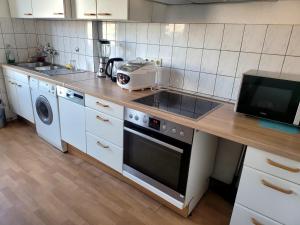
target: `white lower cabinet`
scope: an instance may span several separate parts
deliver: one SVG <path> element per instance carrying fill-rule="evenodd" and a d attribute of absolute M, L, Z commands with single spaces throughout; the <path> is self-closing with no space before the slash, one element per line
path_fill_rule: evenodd
<path fill-rule="evenodd" d="M 114 144 L 121 147 L 123 146 L 123 121 L 121 120 L 100 112 L 86 107 L 86 130 L 91 133 L 97 136 L 105 139 L 108 140 Z"/>
<path fill-rule="evenodd" d="M 231 220 L 231 225 L 279 225 L 281 224 L 277 222 L 268 218 L 253 211 L 249 209 L 238 204 L 235 204 Z"/>
<path fill-rule="evenodd" d="M 244 224 L 264 225 L 273 224 L 298 225 L 300 224 L 300 185 L 298 184 L 299 174 L 299 164 L 296 162 L 270 153 L 266 153 L 260 150 L 254 148 L 248 147 L 237 195 L 234 210 L 231 221 L 231 225 Z M 267 218 L 270 220 L 265 220 Z"/>
<path fill-rule="evenodd" d="M 31 94 L 29 85 L 28 76 L 14 71 L 5 69 L 4 71 L 3 69 L 5 80 L 5 82 L 8 98 L 10 108 L 13 112 L 22 117 L 33 123 L 34 123 L 33 104 L 32 106 Z"/>
<path fill-rule="evenodd" d="M 122 148 L 119 147 L 104 139 L 98 137 L 87 132 L 87 154 L 98 160 L 103 163 L 115 170 L 121 173 L 122 173 L 123 157 L 123 152 Z"/>

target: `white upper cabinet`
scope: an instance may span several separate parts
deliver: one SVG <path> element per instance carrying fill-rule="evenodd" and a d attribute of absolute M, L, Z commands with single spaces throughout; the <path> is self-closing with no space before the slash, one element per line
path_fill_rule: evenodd
<path fill-rule="evenodd" d="M 77 19 L 88 19 L 111 20 L 121 20 L 142 21 L 140 22 L 147 21 L 151 21 L 152 11 L 152 2 L 144 0 L 72 0 L 73 16 Z"/>
<path fill-rule="evenodd" d="M 31 0 L 8 0 L 11 16 L 14 18 L 33 18 L 33 16 Z"/>
<path fill-rule="evenodd" d="M 69 17 L 70 8 L 70 4 L 69 0 L 50 0 L 52 1 L 44 0 L 32 0 L 32 4 L 33 14 L 34 18 L 65 18 Z"/>
<path fill-rule="evenodd" d="M 72 8 L 74 15 L 77 19 L 97 19 L 97 0 L 73 0 L 72 3 Z"/>
<path fill-rule="evenodd" d="M 127 20 L 128 18 L 128 6 L 129 0 L 97 0 L 97 18 L 106 20 L 107 19 L 112 19 Z"/>

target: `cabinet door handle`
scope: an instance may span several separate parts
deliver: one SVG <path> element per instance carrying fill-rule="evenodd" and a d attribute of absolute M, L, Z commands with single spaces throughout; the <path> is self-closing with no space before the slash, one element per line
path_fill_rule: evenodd
<path fill-rule="evenodd" d="M 97 101 L 96 103 L 97 105 L 102 107 L 107 108 L 110 106 L 106 104 L 104 104 L 102 103 Z"/>
<path fill-rule="evenodd" d="M 97 141 L 97 145 L 98 145 L 103 148 L 107 148 L 106 149 L 110 147 L 107 145 L 102 144 L 100 141 Z"/>
<path fill-rule="evenodd" d="M 98 13 L 99 16 L 112 16 L 112 14 L 110 13 Z"/>
<path fill-rule="evenodd" d="M 300 168 L 294 168 L 286 166 L 282 164 L 276 162 L 270 159 L 267 159 L 267 163 L 272 166 L 288 171 L 294 173 L 298 173 L 300 172 Z"/>
<path fill-rule="evenodd" d="M 261 179 L 262 184 L 267 187 L 273 189 L 277 191 L 285 194 L 290 195 L 294 193 L 292 190 L 288 190 L 277 186 L 263 179 L 262 181 Z"/>
<path fill-rule="evenodd" d="M 53 15 L 63 15 L 65 14 L 60 12 L 57 12 L 53 13 Z"/>
<path fill-rule="evenodd" d="M 24 13 L 25 16 L 32 16 L 32 13 Z"/>
<path fill-rule="evenodd" d="M 96 13 L 84 13 L 84 16 L 96 16 Z"/>
<path fill-rule="evenodd" d="M 102 116 L 97 115 L 96 118 L 96 119 L 100 120 L 104 122 L 109 122 L 109 120 L 101 117 Z"/>
<path fill-rule="evenodd" d="M 264 225 L 255 219 L 256 218 L 251 218 L 251 220 L 252 224 L 257 225 Z"/>
<path fill-rule="evenodd" d="M 22 85 L 18 84 L 17 85 L 18 87 L 22 87 Z"/>

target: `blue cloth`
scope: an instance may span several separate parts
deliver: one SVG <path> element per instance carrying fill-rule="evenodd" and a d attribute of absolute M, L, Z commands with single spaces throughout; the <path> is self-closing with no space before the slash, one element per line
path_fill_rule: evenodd
<path fill-rule="evenodd" d="M 293 126 L 280 123 L 267 120 L 263 119 L 259 119 L 259 123 L 260 127 L 271 129 L 282 132 L 289 134 L 298 134 L 300 133 L 300 129 L 296 127 Z"/>

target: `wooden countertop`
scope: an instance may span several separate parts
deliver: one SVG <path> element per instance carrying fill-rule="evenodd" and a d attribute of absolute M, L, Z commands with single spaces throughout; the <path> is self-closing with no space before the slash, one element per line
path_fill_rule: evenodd
<path fill-rule="evenodd" d="M 221 107 L 208 114 L 199 120 L 193 120 L 136 103 L 131 101 L 133 100 L 153 93 L 156 91 L 136 91 L 130 92 L 122 89 L 108 79 L 100 79 L 95 77 L 95 74 L 90 72 L 59 76 L 50 77 L 18 67 L 8 65 L 4 65 L 4 67 L 14 68 L 16 70 L 25 72 L 28 75 L 60 85 L 72 89 L 119 104 L 144 112 L 151 114 L 166 120 L 175 121 L 180 124 L 194 128 L 226 139 L 273 153 L 295 160 L 300 161 L 300 134 L 294 135 L 260 127 L 257 119 L 245 116 L 234 112 L 234 108 L 233 104 L 224 103 Z"/>

